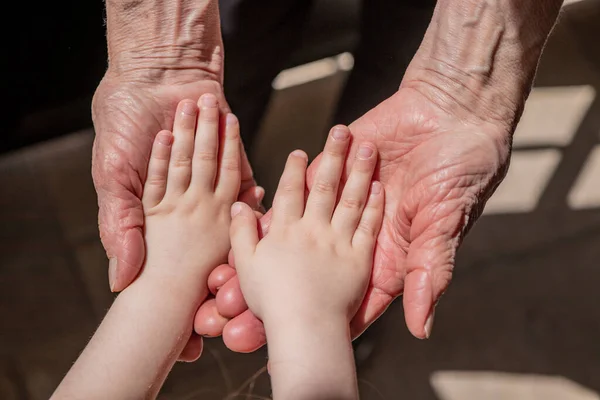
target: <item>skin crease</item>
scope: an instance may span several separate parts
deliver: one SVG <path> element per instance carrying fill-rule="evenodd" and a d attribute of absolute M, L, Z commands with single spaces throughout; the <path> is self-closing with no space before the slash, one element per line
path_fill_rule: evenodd
<path fill-rule="evenodd" d="M 450 281 L 457 246 L 506 172 L 512 134 L 531 84 L 542 47 L 555 20 L 562 2 L 557 0 L 535 1 L 497 0 L 500 12 L 487 7 L 480 13 L 479 22 L 465 28 L 464 23 L 477 17 L 477 0 L 439 0 L 433 21 L 399 91 L 350 126 L 355 139 L 349 160 L 361 141 L 369 140 L 375 143 L 381 156 L 379 179 L 385 186 L 387 197 L 384 225 L 379 238 L 372 281 L 366 298 L 353 323 L 353 334 L 360 333 L 381 314 L 394 298 L 404 292 L 405 317 L 409 330 L 420 339 L 431 334 L 434 307 Z M 167 0 L 142 2 L 139 10 L 119 11 L 120 0 L 107 3 L 110 67 L 94 98 L 93 113 L 97 136 L 94 148 L 93 175 L 99 198 L 101 236 L 109 258 L 119 258 L 119 269 L 112 268 L 113 290 L 123 289 L 136 275 L 143 256 L 142 219 L 139 199 L 152 136 L 173 121 L 168 113 L 182 98 L 196 98 L 207 90 L 216 94 L 223 110 L 227 107 L 221 89 L 222 53 L 215 51 L 220 43 L 214 10 L 215 2 L 194 0 L 168 0 L 180 10 L 208 6 L 209 12 L 195 12 L 196 26 L 210 26 L 203 30 L 183 26 L 162 37 L 177 43 L 154 43 L 147 38 L 158 38 L 162 31 L 141 32 L 139 38 L 131 21 L 166 18 Z M 262 324 L 246 310 L 223 325 L 224 319 L 216 319 L 214 307 L 229 316 L 246 307 L 242 298 L 236 298 L 233 282 L 224 293 L 201 307 L 194 323 L 197 333 L 205 333 L 202 316 L 207 316 L 213 333 L 223 326 L 223 338 L 227 346 L 236 351 L 252 351 L 264 343 Z M 257 189 L 248 189 L 245 200 L 256 205 L 258 197 Z M 188 53 L 182 50 L 189 41 L 204 44 Z M 499 44 L 492 53 L 487 39 L 499 37 Z M 162 58 L 155 55 L 174 48 L 179 50 Z M 199 54 L 208 54 L 208 61 L 197 62 Z M 137 47 L 150 50 L 131 57 Z M 159 2 L 161 13 L 148 13 Z M 250 188 L 252 181 L 249 167 L 245 176 Z M 310 183 L 317 160 L 307 173 Z M 264 216 L 263 230 L 268 231 L 268 216 Z M 493 65 L 487 72 L 479 67 Z M 160 22 L 143 26 L 160 27 Z M 499 36 L 497 26 L 504 26 Z"/>
<path fill-rule="evenodd" d="M 487 200 L 504 177 L 508 167 L 512 135 L 531 85 L 542 48 L 555 21 L 562 1 L 532 2 L 495 2 L 483 8 L 473 1 L 440 0 L 432 24 L 398 92 L 350 126 L 355 139 L 353 151 L 361 140 L 370 140 L 377 144 L 381 157 L 379 180 L 384 184 L 387 195 L 385 220 L 378 242 L 371 286 L 361 308 L 352 323 L 353 335 L 359 334 L 383 312 L 394 298 L 402 293 L 407 327 L 416 337 L 425 338 L 431 334 L 435 306 L 451 280 L 455 254 L 462 238 L 480 214 Z M 224 326 L 224 342 L 233 350 L 245 352 L 254 350 L 259 332 L 252 332 L 260 323 L 245 312 Z M 235 297 L 235 288 L 223 286 L 233 293 L 217 297 L 228 301 L 217 302 L 220 312 L 229 315 L 244 304 L 243 299 Z M 514 58 L 519 56 L 523 67 L 514 72 Z M 470 8 L 470 13 L 460 15 L 458 3 Z M 537 19 L 537 24 L 522 24 L 523 17 L 530 22 Z M 307 177 L 310 185 L 314 164 Z M 451 41 L 460 44 L 454 48 L 447 45 Z M 196 325 L 196 331 L 202 332 L 201 326 Z M 260 222 L 268 223 L 268 216 Z M 493 64 L 494 68 L 482 68 Z"/>
<path fill-rule="evenodd" d="M 459 132 L 452 126 L 441 127 L 442 122 L 452 122 L 442 111 L 430 106 L 428 101 L 412 89 L 403 89 L 394 96 L 370 112 L 350 127 L 355 139 L 348 157 L 351 161 L 361 139 L 377 143 L 381 156 L 379 177 L 386 190 L 385 218 L 376 248 L 373 274 L 367 295 L 352 323 L 352 333 L 356 337 L 374 320 L 382 314 L 393 299 L 403 292 L 405 284 L 412 289 L 404 297 L 407 326 L 416 337 L 426 337 L 425 324 L 427 316 L 450 282 L 456 249 L 465 230 L 465 215 L 476 214 L 483 205 L 479 199 L 488 197 L 507 168 L 509 148 L 502 140 L 495 140 L 493 132 L 483 133 L 483 127 L 478 130 Z M 259 342 L 249 328 L 259 326 L 260 322 L 246 312 L 225 325 L 223 334 L 226 344 L 234 350 L 243 352 L 252 351 Z M 222 315 L 230 315 L 243 306 L 243 298 L 235 297 L 236 286 L 224 285 L 221 290 L 230 290 L 229 294 L 216 298 L 228 300 L 217 304 Z M 402 109 L 415 109 L 418 105 L 430 114 L 401 113 Z M 318 159 L 313 162 L 308 174 L 310 187 L 315 168 L 318 163 Z M 444 135 L 449 129 L 454 132 L 452 136 Z M 262 220 L 268 222 L 269 213 Z M 455 140 L 458 134 L 464 140 Z M 437 157 L 425 157 L 436 153 Z"/>

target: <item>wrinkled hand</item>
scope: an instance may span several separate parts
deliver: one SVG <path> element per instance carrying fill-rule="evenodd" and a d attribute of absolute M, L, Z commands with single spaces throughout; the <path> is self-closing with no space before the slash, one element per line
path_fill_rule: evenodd
<path fill-rule="evenodd" d="M 98 195 L 100 235 L 110 261 L 109 278 L 112 291 L 120 291 L 127 287 L 137 276 L 144 260 L 143 219 L 141 196 L 153 139 L 158 132 L 172 126 L 176 107 L 179 101 L 187 98 L 196 99 L 205 93 L 213 93 L 218 97 L 222 112 L 229 111 L 222 92 L 221 84 L 212 80 L 201 80 L 186 84 L 154 85 L 132 82 L 107 73 L 95 93 L 92 110 L 96 135 L 93 152 L 92 174 Z M 255 208 L 259 202 L 262 189 L 255 188 L 250 167 L 246 160 L 243 167 L 242 200 Z M 200 338 L 194 337 L 182 357 L 189 360 L 196 358 L 202 347 Z"/>
<path fill-rule="evenodd" d="M 484 119 L 469 113 L 456 114 L 444 111 L 449 107 L 436 101 L 436 88 L 417 84 L 404 86 L 393 96 L 352 124 L 350 128 L 355 138 L 348 159 L 350 164 L 359 143 L 367 140 L 377 144 L 381 159 L 378 174 L 374 177 L 384 184 L 386 192 L 385 215 L 375 254 L 374 267 L 369 289 L 361 307 L 352 322 L 353 335 L 358 335 L 379 317 L 396 297 L 403 294 L 406 323 L 412 334 L 419 338 L 427 338 L 431 333 L 435 306 L 451 281 L 456 251 L 463 237 L 481 213 L 486 202 L 506 173 L 510 151 L 511 127 L 497 121 Z M 217 294 L 216 301 L 220 315 L 213 319 L 222 325 L 224 342 L 232 350 L 243 352 L 252 351 L 264 344 L 264 331 L 260 322 L 247 310 L 233 271 L 227 267 L 222 267 L 214 272 L 213 281 L 218 281 L 221 288 Z M 308 172 L 309 187 L 315 183 L 313 177 L 318 158 Z M 196 332 L 203 333 L 202 318 L 196 318 Z M 268 227 L 268 213 L 261 222 L 264 230 Z"/>

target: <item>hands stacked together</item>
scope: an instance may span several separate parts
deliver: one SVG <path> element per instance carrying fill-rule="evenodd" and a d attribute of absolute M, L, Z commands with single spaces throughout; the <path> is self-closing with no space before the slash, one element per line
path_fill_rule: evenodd
<path fill-rule="evenodd" d="M 506 168 L 509 149 L 503 129 L 490 124 L 466 124 L 450 117 L 422 93 L 430 89 L 424 84 L 404 87 L 395 95 L 350 126 L 354 138 L 346 164 L 350 167 L 361 142 L 370 141 L 376 145 L 381 158 L 376 175 L 387 192 L 383 226 L 377 242 L 372 278 L 365 298 L 352 322 L 353 335 L 358 335 L 380 316 L 394 299 L 403 293 L 407 326 L 416 337 L 423 338 L 430 336 L 435 305 L 451 280 L 456 250 L 469 224 L 476 217 Z M 213 81 L 174 85 L 148 86 L 121 82 L 116 78 L 107 78 L 101 84 L 94 100 L 94 119 L 98 134 L 94 148 L 93 175 L 99 197 L 101 237 L 111 260 L 110 275 L 112 290 L 119 291 L 126 287 L 137 275 L 144 259 L 142 189 L 153 137 L 147 135 L 172 124 L 173 115 L 164 112 L 184 98 L 200 97 L 205 92 L 221 94 L 219 84 Z M 221 267 L 210 280 L 230 293 L 206 304 L 200 309 L 195 326 L 197 332 L 214 334 L 223 329 L 225 342 L 231 350 L 247 352 L 264 345 L 264 331 L 258 319 L 247 311 L 233 269 Z M 260 201 L 260 191 L 248 186 L 253 179 L 247 166 L 243 175 L 245 191 L 240 199 L 256 209 Z M 315 167 L 321 162 L 319 157 L 308 170 L 308 187 L 313 188 Z M 261 221 L 266 229 L 270 218 L 268 214 Z M 231 309 L 242 311 L 239 316 L 232 315 Z M 218 313 L 221 298 L 224 312 Z M 198 354 L 188 354 L 187 358 L 195 358 Z"/>
<path fill-rule="evenodd" d="M 373 269 L 366 293 L 351 322 L 353 336 L 359 335 L 384 312 L 393 300 L 403 294 L 406 323 L 413 336 L 426 339 L 431 334 L 436 304 L 451 281 L 457 248 L 507 171 L 512 135 L 532 81 L 542 48 L 557 16 L 561 1 L 532 2 L 495 2 L 492 8 L 470 0 L 440 1 L 427 34 L 397 93 L 349 126 L 353 138 L 345 164 L 349 172 L 362 143 L 371 142 L 381 157 L 374 174 L 387 193 L 382 227 L 376 243 Z M 219 34 L 217 2 L 209 1 L 190 17 L 186 31 L 175 36 L 160 35 L 148 28 L 132 31 L 131 14 L 108 8 L 108 24 L 114 38 L 109 35 L 110 66 L 94 97 L 93 116 L 97 135 L 93 155 L 93 176 L 99 199 L 99 222 L 101 237 L 110 261 L 111 290 L 121 291 L 135 279 L 145 258 L 142 191 L 155 132 L 171 128 L 177 103 L 184 99 L 196 99 L 209 92 L 217 97 L 222 116 L 229 111 L 222 92 L 223 48 Z M 219 266 L 209 278 L 209 288 L 217 298 L 206 301 L 196 315 L 195 332 L 214 336 L 221 333 L 229 349 L 242 352 L 253 351 L 266 343 L 263 323 L 249 310 L 239 288 L 238 278 L 232 266 Z M 242 158 L 242 186 L 239 200 L 258 210 L 264 191 L 255 186 L 246 156 Z M 326 189 L 314 174 L 324 159 L 320 155 L 308 168 L 306 178 L 309 191 Z M 194 336 L 181 358 L 194 360 L 201 350 L 201 338 Z M 269 212 L 260 220 L 263 232 L 269 229 Z M 157 17 L 172 22 L 176 18 L 164 10 Z M 523 23 L 526 18 L 535 19 L 537 24 Z"/>

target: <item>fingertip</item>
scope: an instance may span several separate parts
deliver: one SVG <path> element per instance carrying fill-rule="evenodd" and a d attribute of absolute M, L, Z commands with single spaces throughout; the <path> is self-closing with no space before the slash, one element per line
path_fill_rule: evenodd
<path fill-rule="evenodd" d="M 364 143 L 360 144 L 356 154 L 356 158 L 360 160 L 367 160 L 371 159 L 374 156 L 375 152 L 375 146 L 367 142 Z"/>
<path fill-rule="evenodd" d="M 217 293 L 219 289 L 225 285 L 228 281 L 234 277 L 236 273 L 234 269 L 230 265 L 226 264 L 221 264 L 212 271 L 209 276 L 207 283 L 209 290 L 213 295 Z"/>
<path fill-rule="evenodd" d="M 194 331 L 199 335 L 210 337 L 217 337 L 221 335 L 228 321 L 229 320 L 218 313 L 216 299 L 213 298 L 208 300 L 201 305 L 194 319 Z"/>
<path fill-rule="evenodd" d="M 430 275 L 425 269 L 417 269 L 408 273 L 405 279 L 405 285 L 403 297 L 403 303 L 405 314 L 406 323 L 409 330 L 416 338 L 422 339 L 426 339 L 430 337 L 432 328 L 434 305 L 432 284 Z"/>
<path fill-rule="evenodd" d="M 232 113 L 228 113 L 226 117 L 226 124 L 228 127 L 232 127 L 238 124 L 238 118 Z"/>
<path fill-rule="evenodd" d="M 183 362 L 189 363 L 194 362 L 198 360 L 202 354 L 203 348 L 203 340 L 201 336 L 192 333 L 191 337 L 180 355 L 178 361 Z"/>
<path fill-rule="evenodd" d="M 234 218 L 245 212 L 246 204 L 242 202 L 235 202 L 231 207 L 231 217 Z"/>
<path fill-rule="evenodd" d="M 173 136 L 172 132 L 167 130 L 163 130 L 157 134 L 156 139 L 155 137 L 155 142 L 161 145 L 166 146 L 168 147 L 172 145 L 173 141 Z"/>
<path fill-rule="evenodd" d="M 295 150 L 289 155 L 292 157 L 297 157 L 303 159 L 307 162 L 308 160 L 308 155 L 302 150 Z"/>
<path fill-rule="evenodd" d="M 370 189 L 371 194 L 373 197 L 377 197 L 381 195 L 383 191 L 383 185 L 378 181 L 373 181 L 371 184 L 371 191 Z"/>
<path fill-rule="evenodd" d="M 216 297 L 216 302 L 218 313 L 226 318 L 233 318 L 241 314 L 248 309 L 248 307 L 243 296 L 237 276 L 233 276 L 230 280 L 226 282 L 220 290 L 218 290 Z"/>
<path fill-rule="evenodd" d="M 262 202 L 265 196 L 266 192 L 264 188 L 259 186 L 258 185 L 255 189 L 254 193 L 257 204 L 257 205 L 262 206 Z"/>
<path fill-rule="evenodd" d="M 204 108 L 216 108 L 218 103 L 217 99 L 215 95 L 211 93 L 206 93 L 201 96 L 199 100 L 199 105 Z"/>
<path fill-rule="evenodd" d="M 223 340 L 225 345 L 231 350 L 240 353 L 250 353 L 257 350 L 266 344 L 266 334 L 262 323 L 249 309 L 237 317 L 228 322 L 223 331 Z"/>
<path fill-rule="evenodd" d="M 348 127 L 344 125 L 335 125 L 331 130 L 330 134 L 332 138 L 332 139 L 336 140 L 341 141 L 347 140 L 350 136 L 350 131 Z"/>
<path fill-rule="evenodd" d="M 145 257 L 145 249 L 143 236 L 139 228 L 134 228 L 126 232 L 123 238 L 120 257 L 117 257 L 116 266 L 114 274 L 110 279 L 112 280 L 111 287 L 111 292 L 120 292 L 129 286 L 135 279 L 139 273 Z"/>

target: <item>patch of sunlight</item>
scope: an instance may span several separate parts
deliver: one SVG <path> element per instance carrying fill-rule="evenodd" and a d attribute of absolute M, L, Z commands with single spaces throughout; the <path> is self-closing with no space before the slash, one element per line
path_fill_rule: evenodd
<path fill-rule="evenodd" d="M 584 0 L 565 0 L 563 4 L 563 6 L 565 6 L 576 3 L 583 1 Z"/>
<path fill-rule="evenodd" d="M 331 76 L 341 71 L 348 71 L 352 69 L 354 64 L 354 59 L 351 53 L 343 53 L 336 56 L 326 58 L 281 71 L 275 79 L 272 86 L 276 90 L 280 90 L 299 85 Z"/>
<path fill-rule="evenodd" d="M 516 399 L 523 400 L 600 400 L 599 394 L 562 376 L 550 376 L 476 371 L 472 372 L 464 371 L 439 371 L 433 373 L 430 378 L 430 383 L 440 400 L 512 400 Z"/>
<path fill-rule="evenodd" d="M 600 207 L 600 145 L 596 145 L 583 168 L 575 184 L 568 195 L 568 204 L 570 208 L 576 210 L 594 208 Z"/>
<path fill-rule="evenodd" d="M 518 151 L 513 152 L 511 165 L 506 178 L 489 201 L 488 201 L 484 214 L 518 213 L 531 212 L 536 208 L 540 198 L 562 157 L 561 152 L 555 149 L 544 149 L 546 150 Z"/>
<path fill-rule="evenodd" d="M 583 86 L 549 87 L 534 88 L 526 104 L 523 116 L 517 128 L 514 138 L 514 146 L 517 148 L 521 146 L 544 145 L 566 146 L 571 142 L 596 96 L 593 86 L 584 85 Z"/>

